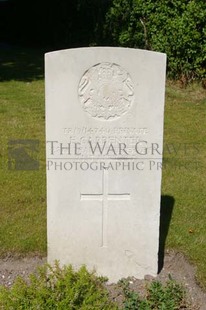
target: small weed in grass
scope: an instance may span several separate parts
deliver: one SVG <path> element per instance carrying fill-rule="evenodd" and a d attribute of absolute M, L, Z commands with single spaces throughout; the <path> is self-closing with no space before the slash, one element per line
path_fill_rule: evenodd
<path fill-rule="evenodd" d="M 122 287 L 125 300 L 124 301 L 124 310 L 153 310 L 151 309 L 160 310 L 169 310 L 190 309 L 187 305 L 185 291 L 181 285 L 172 280 L 168 281 L 164 287 L 160 281 L 154 281 L 148 285 L 147 290 L 146 296 L 143 298 L 136 292 L 130 289 L 128 280 L 121 280 L 119 284 Z"/>
<path fill-rule="evenodd" d="M 63 310 L 69 310 L 82 309 L 86 310 L 93 309 L 106 309 L 110 310 L 117 309 L 117 306 L 109 300 L 107 291 L 104 286 L 107 278 L 97 277 L 93 273 L 89 273 L 84 266 L 78 271 L 76 273 L 71 266 L 61 268 L 57 262 L 53 269 L 49 264 L 39 268 L 37 274 L 32 274 L 28 283 L 23 279 L 19 277 L 16 281 L 11 289 L 3 287 L 0 288 L 0 309 L 11 310 L 15 309 L 30 310 L 36 309 L 45 310 L 54 309 Z"/>

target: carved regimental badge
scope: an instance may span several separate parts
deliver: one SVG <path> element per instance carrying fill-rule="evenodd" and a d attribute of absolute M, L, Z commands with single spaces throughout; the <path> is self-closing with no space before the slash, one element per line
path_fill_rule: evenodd
<path fill-rule="evenodd" d="M 126 113 L 130 108 L 132 104 L 134 97 L 134 88 L 133 83 L 129 74 L 127 71 L 118 65 L 113 63 L 108 63 L 104 62 L 96 65 L 87 70 L 83 75 L 80 81 L 78 91 L 81 104 L 84 111 L 94 118 L 101 120 L 114 120 L 120 117 Z"/>

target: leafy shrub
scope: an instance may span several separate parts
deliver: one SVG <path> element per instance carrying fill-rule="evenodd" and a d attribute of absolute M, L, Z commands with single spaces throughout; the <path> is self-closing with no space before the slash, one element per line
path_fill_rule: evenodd
<path fill-rule="evenodd" d="M 188 309 L 186 303 L 185 296 L 185 292 L 182 286 L 170 279 L 164 287 L 159 281 L 153 281 L 147 288 L 147 294 L 145 298 L 141 298 L 138 293 L 131 290 L 129 286 L 129 282 L 124 280 L 119 282 L 123 290 L 124 295 L 125 299 L 124 304 L 124 310 L 150 310 L 154 309 L 159 310 L 169 310 Z"/>
<path fill-rule="evenodd" d="M 141 298 L 139 294 L 131 290 L 129 284 L 128 280 L 122 279 L 119 283 L 124 295 L 123 307 L 118 306 L 116 303 L 112 302 L 105 287 L 106 278 L 98 277 L 93 273 L 88 272 L 84 266 L 77 271 L 74 271 L 71 265 L 61 268 L 57 262 L 53 268 L 47 264 L 39 268 L 36 274 L 31 274 L 28 282 L 19 276 L 11 288 L 0 287 L 0 309 L 5 310 L 51 310 L 95 310 L 115 310 L 119 309 L 126 310 L 169 310 L 188 309 L 186 303 L 184 288 L 170 279 L 164 287 L 159 281 L 152 282 L 147 288 L 147 293 L 145 298 Z"/>
<path fill-rule="evenodd" d="M 39 269 L 36 275 L 32 273 L 28 284 L 26 281 L 19 277 L 14 284 L 11 289 L 0 287 L 0 309 L 29 310 L 38 309 L 43 310 L 56 309 L 61 310 L 65 309 L 69 310 L 82 309 L 86 310 L 101 309 L 118 309 L 113 303 L 109 301 L 107 292 L 103 285 L 106 280 L 105 278 L 97 277 L 92 273 L 89 273 L 84 266 L 77 272 L 74 271 L 71 266 L 60 268 L 57 262 L 53 269 L 50 265 L 45 265 Z"/>
<path fill-rule="evenodd" d="M 206 78 L 206 0 L 160 0 L 156 1 L 148 0 L 113 0 L 113 4 L 107 14 L 106 25 L 106 34 L 110 39 L 111 44 L 122 46 L 143 48 L 166 53 L 168 57 L 168 76 L 174 78 L 183 78 L 187 81 Z"/>

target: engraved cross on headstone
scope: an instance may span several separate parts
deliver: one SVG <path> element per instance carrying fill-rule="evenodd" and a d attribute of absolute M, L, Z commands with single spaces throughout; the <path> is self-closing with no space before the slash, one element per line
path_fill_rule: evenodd
<path fill-rule="evenodd" d="M 108 186 L 108 170 L 104 168 L 103 172 L 102 187 L 102 193 L 100 194 L 81 194 L 81 201 L 102 201 L 102 230 L 101 247 L 106 247 L 107 245 L 107 228 L 108 208 L 108 201 L 113 201 L 130 200 L 130 194 L 128 193 L 114 194 L 109 193 Z"/>

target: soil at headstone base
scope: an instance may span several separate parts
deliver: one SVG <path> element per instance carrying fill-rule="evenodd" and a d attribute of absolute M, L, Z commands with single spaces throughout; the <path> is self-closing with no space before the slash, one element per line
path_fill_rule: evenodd
<path fill-rule="evenodd" d="M 188 298 L 192 305 L 192 309 L 206 310 L 206 293 L 198 285 L 195 278 L 195 274 L 196 270 L 195 267 L 188 263 L 188 262 L 182 254 L 171 250 L 166 252 L 164 259 L 164 264 L 163 268 L 156 278 L 150 276 L 146 276 L 144 280 L 140 280 L 133 278 L 130 279 L 131 288 L 135 291 L 139 292 L 140 295 L 144 295 L 145 291 L 145 284 L 154 280 L 158 280 L 165 284 L 169 279 L 169 275 L 175 280 L 179 283 L 183 284 L 188 294 Z M 4 285 L 8 287 L 11 287 L 16 277 L 20 276 L 26 279 L 28 278 L 29 274 L 35 271 L 37 267 L 45 263 L 47 258 L 43 258 L 36 256 L 34 257 L 16 258 L 7 255 L 7 257 L 0 259 L 0 285 Z M 110 294 L 111 298 L 121 304 L 122 298 L 121 290 L 118 285 L 112 284 L 107 286 Z"/>

